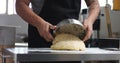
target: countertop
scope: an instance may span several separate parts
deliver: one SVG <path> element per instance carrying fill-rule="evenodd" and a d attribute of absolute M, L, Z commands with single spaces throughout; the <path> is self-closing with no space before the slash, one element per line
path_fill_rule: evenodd
<path fill-rule="evenodd" d="M 86 50 L 84 51 L 77 51 L 61 50 L 52 50 L 49 48 L 33 48 L 21 47 L 17 47 L 15 48 L 9 48 L 5 49 L 5 51 L 13 56 L 15 62 L 17 63 L 17 61 L 30 61 L 28 62 L 32 61 L 30 62 L 35 61 L 83 61 L 98 60 L 120 60 L 120 51 L 115 51 L 103 49 L 97 48 L 86 48 Z"/>

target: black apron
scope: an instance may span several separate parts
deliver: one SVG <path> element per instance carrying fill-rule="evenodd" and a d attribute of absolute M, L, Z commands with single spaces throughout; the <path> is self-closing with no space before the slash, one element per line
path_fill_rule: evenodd
<path fill-rule="evenodd" d="M 54 25 L 58 24 L 61 20 L 65 19 L 70 18 L 78 19 L 81 5 L 81 0 L 45 0 L 43 7 L 40 13 L 39 14 L 40 18 L 41 17 L 48 22 Z M 51 42 L 49 42 L 49 43 L 45 41 L 45 39 L 40 36 L 36 28 L 29 24 L 28 33 L 28 43 L 29 47 L 50 47 L 51 46 Z"/>

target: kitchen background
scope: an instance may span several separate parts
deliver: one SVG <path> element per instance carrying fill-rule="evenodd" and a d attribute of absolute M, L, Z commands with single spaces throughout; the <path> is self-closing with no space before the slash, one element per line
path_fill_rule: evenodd
<path fill-rule="evenodd" d="M 7 25 L 12 26 L 17 26 L 16 31 L 16 39 L 19 43 L 20 39 L 18 38 L 22 38 L 26 36 L 27 36 L 27 23 L 17 15 L 16 15 L 14 3 L 15 3 L 15 0 L 1 0 L 0 3 L 1 4 L 0 9 L 1 9 L 0 12 L 0 26 L 9 26 Z M 119 30 L 120 25 L 119 27 L 120 22 L 119 19 L 120 21 L 119 15 L 120 17 L 120 11 L 116 11 L 112 10 L 113 4 L 113 0 L 110 0 L 108 1 L 110 6 L 108 6 L 112 8 L 109 8 L 110 14 L 111 24 L 112 22 L 111 27 L 112 25 L 112 30 L 113 34 L 115 34 L 118 36 L 116 37 L 120 37 L 117 35 L 120 35 L 120 28 Z M 108 33 L 107 28 L 105 16 L 105 11 L 104 7 L 106 3 L 106 0 L 99 0 L 100 5 L 101 7 L 100 22 L 101 23 L 100 28 L 100 36 L 101 38 L 106 37 L 108 37 Z M 84 0 L 81 2 L 83 2 L 82 5 L 82 9 L 80 10 L 87 8 L 85 3 Z M 82 20 L 83 17 L 80 13 L 80 19 Z"/>
<path fill-rule="evenodd" d="M 27 28 L 27 23 L 16 14 L 15 9 L 15 0 L 0 0 L 0 6 L 1 4 L 0 9 L 0 41 L 2 41 L 3 36 L 6 37 L 7 37 L 8 41 L 9 41 L 8 37 L 10 37 L 14 35 L 14 37 L 10 39 L 14 39 L 15 37 L 15 42 L 23 42 L 23 40 L 26 36 L 27 38 L 27 32 L 28 26 Z M 108 0 L 109 6 L 110 18 L 111 24 L 112 34 L 113 34 L 115 38 L 120 38 L 120 27 L 119 29 L 120 25 L 120 11 L 117 11 L 113 10 L 113 0 Z M 106 15 L 105 10 L 106 0 L 99 0 L 100 5 L 101 7 L 101 11 L 99 16 L 100 22 L 100 35 L 99 33 L 100 38 L 108 38 L 108 34 L 106 19 Z M 85 17 L 82 13 L 83 8 L 84 9 L 87 9 L 87 7 L 84 1 L 85 0 L 82 0 L 82 7 L 80 15 L 80 21 L 82 21 Z M 11 28 L 13 32 L 15 32 L 15 34 L 13 33 L 11 33 L 10 29 L 8 32 L 8 29 L 5 33 L 3 30 L 5 30 L 2 28 Z M 96 30 L 94 33 L 94 38 L 96 38 Z M 6 36 L 4 36 L 5 34 Z"/>
<path fill-rule="evenodd" d="M 27 36 L 27 30 L 28 26 L 27 28 L 27 23 L 17 15 L 16 15 L 14 3 L 15 3 L 15 0 L 0 0 L 0 5 L 1 3 L 0 10 L 0 26 L 9 26 L 7 25 L 12 26 L 17 26 L 16 31 L 16 40 L 17 42 L 21 42 L 21 38 L 23 38 Z M 112 29 L 113 34 L 117 37 L 119 37 L 120 33 L 120 28 L 119 30 L 120 25 L 119 27 L 120 21 L 120 17 L 119 19 L 120 13 L 120 11 L 116 11 L 112 10 L 113 6 L 113 0 L 110 0 L 108 1 L 110 6 L 109 5 L 110 9 L 109 7 L 110 14 L 110 18 L 112 25 L 111 23 Z M 106 37 L 108 37 L 108 33 L 107 28 L 105 14 L 105 9 L 104 7 L 106 3 L 106 0 L 99 0 L 100 6 L 101 6 L 100 21 L 101 25 L 100 26 L 100 36 L 101 38 Z M 83 18 L 83 15 L 81 13 L 82 13 L 82 9 L 86 9 L 87 8 L 85 3 L 84 0 L 82 0 L 82 7 L 81 11 L 80 16 L 80 20 L 84 19 Z"/>

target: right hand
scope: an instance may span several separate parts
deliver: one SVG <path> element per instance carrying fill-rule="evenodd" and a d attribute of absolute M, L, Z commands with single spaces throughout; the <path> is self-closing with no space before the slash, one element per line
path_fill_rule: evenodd
<path fill-rule="evenodd" d="M 54 30 L 55 28 L 56 30 L 56 26 L 54 26 L 51 24 L 45 21 L 43 22 L 38 26 L 37 27 L 39 34 L 48 42 L 52 41 L 54 39 L 50 32 L 50 29 Z"/>
<path fill-rule="evenodd" d="M 86 35 L 84 39 L 83 40 L 84 42 L 88 40 L 88 38 L 89 40 L 93 32 L 93 22 L 89 21 L 91 20 L 85 19 L 83 22 L 84 27 L 86 30 Z"/>

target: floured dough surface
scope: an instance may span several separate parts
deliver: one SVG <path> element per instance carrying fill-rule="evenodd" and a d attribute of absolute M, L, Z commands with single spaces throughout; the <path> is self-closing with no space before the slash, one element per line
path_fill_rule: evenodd
<path fill-rule="evenodd" d="M 76 36 L 69 34 L 60 34 L 56 36 L 53 42 L 53 46 L 52 44 L 51 49 L 58 50 L 85 50 L 86 47 L 85 46 L 84 42 L 81 40 Z"/>

